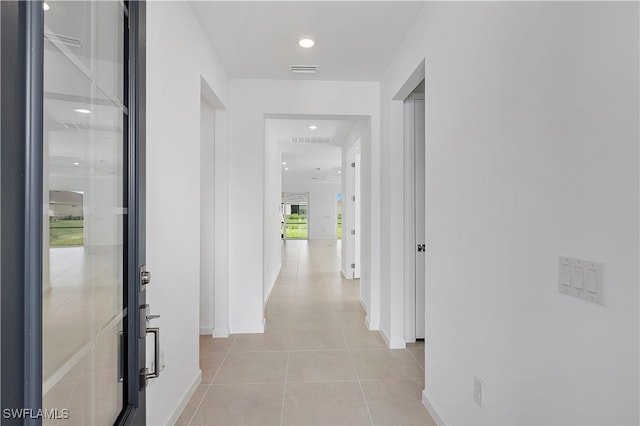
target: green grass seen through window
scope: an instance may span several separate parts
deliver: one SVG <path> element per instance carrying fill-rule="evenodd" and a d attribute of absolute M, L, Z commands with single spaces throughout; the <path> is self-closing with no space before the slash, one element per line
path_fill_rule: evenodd
<path fill-rule="evenodd" d="M 49 236 L 50 240 L 49 243 L 51 247 L 57 247 L 80 246 L 84 245 L 83 220 L 56 220 L 49 223 Z"/>

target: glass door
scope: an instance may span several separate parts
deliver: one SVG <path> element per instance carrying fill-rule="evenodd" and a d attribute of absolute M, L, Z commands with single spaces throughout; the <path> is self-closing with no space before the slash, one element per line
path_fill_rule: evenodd
<path fill-rule="evenodd" d="M 128 204 L 128 152 L 129 108 L 127 44 L 128 14 L 127 5 L 120 1 L 47 1 L 43 3 L 44 25 L 43 147 L 42 360 L 42 404 L 44 411 L 58 414 L 43 418 L 43 424 L 106 425 L 115 423 L 125 407 L 126 334 L 125 325 L 127 314 L 126 292 L 128 272 L 127 244 Z"/>
<path fill-rule="evenodd" d="M 284 214 L 283 233 L 284 239 L 308 239 L 308 227 L 309 193 L 292 193 L 286 192 L 282 194 Z"/>
<path fill-rule="evenodd" d="M 52 424 L 75 425 L 145 424 L 145 390 L 147 379 L 158 375 L 145 370 L 145 346 L 146 320 L 145 289 L 151 277 L 144 269 L 145 253 L 144 159 L 145 71 L 144 53 L 145 1 L 45 1 L 0 2 L 0 93 L 0 193 L 1 212 L 0 289 L 0 394 L 3 426 Z M 159 336 L 157 328 L 150 331 Z"/>

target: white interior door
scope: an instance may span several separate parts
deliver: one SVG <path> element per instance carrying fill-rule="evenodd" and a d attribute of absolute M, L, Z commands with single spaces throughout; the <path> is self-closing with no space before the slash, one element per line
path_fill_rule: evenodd
<path fill-rule="evenodd" d="M 353 271 L 354 275 L 352 276 L 356 279 L 360 279 L 361 263 L 360 259 L 361 243 L 361 231 L 360 227 L 361 221 L 361 213 L 360 168 L 361 155 L 358 149 L 355 155 L 354 182 L 354 192 L 355 196 L 354 209 L 354 228 L 355 232 L 354 247 L 354 261 L 355 267 Z"/>
<path fill-rule="evenodd" d="M 415 97 L 414 102 L 414 182 L 415 214 L 414 218 L 415 224 L 416 245 L 424 247 L 425 243 L 425 164 L 426 160 L 425 145 L 425 102 L 424 97 Z M 425 251 L 416 249 L 415 268 L 415 319 L 416 323 L 415 328 L 415 337 L 418 339 L 424 339 L 425 335 L 425 301 L 426 255 Z"/>

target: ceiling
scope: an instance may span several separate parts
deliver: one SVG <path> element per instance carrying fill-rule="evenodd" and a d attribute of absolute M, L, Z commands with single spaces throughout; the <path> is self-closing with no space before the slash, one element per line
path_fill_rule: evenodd
<path fill-rule="evenodd" d="M 419 1 L 189 1 L 193 10 L 230 77 L 235 78 L 293 79 L 361 81 L 380 81 L 397 49 L 424 3 Z M 292 74 L 290 65 L 318 65 L 317 75 Z M 308 36 L 317 42 L 313 48 L 305 49 L 298 46 L 298 39 Z"/>
<path fill-rule="evenodd" d="M 424 5 L 422 1 L 193 1 L 189 3 L 230 78 L 356 81 L 380 81 L 408 30 Z M 282 183 L 341 183 L 341 147 L 358 119 L 334 119 L 318 116 L 317 119 L 291 117 L 267 120 L 268 135 L 277 139 L 282 154 Z M 291 73 L 290 65 L 318 65 L 318 71 L 315 75 Z M 332 138 L 331 143 L 292 143 L 292 137 L 310 138 L 319 137 Z M 300 47 L 297 42 L 304 37 L 312 38 L 317 44 L 308 50 Z M 309 130 L 309 124 L 318 124 L 318 130 Z"/>
<path fill-rule="evenodd" d="M 282 161 L 288 163 L 282 165 L 282 181 L 284 185 L 288 183 L 302 184 L 307 183 L 341 183 L 342 146 L 354 127 L 358 123 L 358 119 L 322 119 L 303 118 L 299 119 L 267 119 L 267 130 L 270 136 L 277 140 L 281 152 Z M 314 143 L 314 139 L 330 139 L 330 142 Z M 313 124 L 319 127 L 315 130 L 311 130 L 308 126 Z M 292 138 L 297 138 L 296 142 L 292 142 Z M 305 142 L 300 141 L 304 138 Z"/>

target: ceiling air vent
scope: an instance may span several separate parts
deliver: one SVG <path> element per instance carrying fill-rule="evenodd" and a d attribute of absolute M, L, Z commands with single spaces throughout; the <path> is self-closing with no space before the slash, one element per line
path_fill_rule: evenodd
<path fill-rule="evenodd" d="M 294 144 L 328 144 L 332 142 L 333 138 L 329 137 L 291 137 L 291 143 Z"/>
<path fill-rule="evenodd" d="M 97 131 L 110 132 L 121 133 L 123 129 L 119 126 L 97 124 L 93 123 L 86 123 L 75 121 L 64 120 L 60 120 L 59 123 L 63 125 L 66 129 L 79 130 L 90 130 Z"/>
<path fill-rule="evenodd" d="M 291 70 L 293 73 L 304 74 L 315 74 L 317 71 L 318 66 L 316 65 L 291 65 Z"/>
<path fill-rule="evenodd" d="M 78 48 L 82 48 L 82 44 L 80 39 L 74 38 L 72 37 L 45 32 L 44 37 L 54 44 L 59 43 L 66 45 L 70 47 Z"/>

